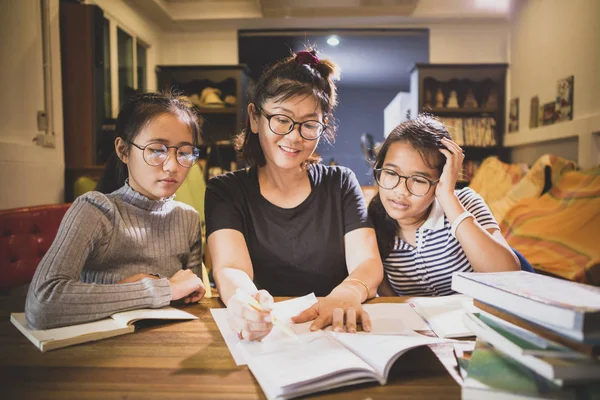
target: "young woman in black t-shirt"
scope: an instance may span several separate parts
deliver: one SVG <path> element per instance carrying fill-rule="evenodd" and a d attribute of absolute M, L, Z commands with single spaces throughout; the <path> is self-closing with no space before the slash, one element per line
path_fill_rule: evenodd
<path fill-rule="evenodd" d="M 337 330 L 356 331 L 356 322 L 362 322 L 363 331 L 370 331 L 370 320 L 360 303 L 374 296 L 384 274 L 374 231 L 368 221 L 367 210 L 356 177 L 348 168 L 319 165 L 314 152 L 320 140 L 332 141 L 334 135 L 333 110 L 337 103 L 335 82 L 337 67 L 329 61 L 318 59 L 314 51 L 302 51 L 277 63 L 263 73 L 256 85 L 248 107 L 249 119 L 246 128 L 237 138 L 236 144 L 250 168 L 215 177 L 208 182 L 205 206 L 208 246 L 213 262 L 213 272 L 220 295 L 229 310 L 233 327 L 241 339 L 260 340 L 270 332 L 272 327 L 272 296 L 298 296 L 314 292 L 319 298 L 319 302 L 292 319 L 295 323 L 314 320 L 310 329 L 316 330 L 331 324 Z M 254 296 L 265 311 L 259 312 L 248 306 L 239 292 Z"/>

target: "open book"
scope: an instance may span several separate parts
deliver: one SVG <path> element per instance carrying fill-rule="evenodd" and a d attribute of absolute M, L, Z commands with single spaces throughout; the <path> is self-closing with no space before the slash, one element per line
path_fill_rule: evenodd
<path fill-rule="evenodd" d="M 429 330 L 428 326 L 408 303 L 378 303 L 363 305 L 364 310 L 369 313 L 372 324 L 372 334 L 391 335 L 413 335 L 415 330 Z M 295 324 L 289 320 L 318 301 L 313 293 L 305 296 L 277 302 L 273 306 L 273 315 L 282 321 L 287 323 L 289 328 L 298 335 L 310 332 L 310 326 L 313 321 Z M 242 351 L 238 346 L 239 340 L 236 333 L 230 326 L 227 308 L 210 309 L 210 311 L 237 366 L 247 364 Z M 253 346 L 262 346 L 266 343 L 277 341 L 288 337 L 278 326 L 274 326 L 270 334 L 263 338 L 261 342 L 253 342 Z M 324 330 L 332 330 L 330 325 Z"/>
<path fill-rule="evenodd" d="M 323 330 L 299 335 L 302 343 L 289 338 L 260 344 L 244 341 L 239 343 L 249 368 L 254 375 L 268 399 L 289 399 L 325 390 L 367 382 L 378 382 L 383 385 L 387 383 L 387 377 L 392 366 L 399 357 L 410 349 L 429 344 L 443 342 L 447 340 L 424 336 L 416 333 L 404 336 L 388 335 L 379 335 L 371 333 L 339 333 Z"/>
<path fill-rule="evenodd" d="M 462 317 L 468 310 L 475 311 L 472 298 L 459 294 L 454 295 L 437 297 L 415 297 L 410 301 L 410 305 L 421 318 L 426 322 L 429 327 L 438 337 L 445 338 L 455 338 L 470 337 L 475 335 L 463 324 Z"/>
<path fill-rule="evenodd" d="M 141 320 L 186 320 L 197 319 L 195 315 L 170 307 L 166 307 L 158 309 L 141 309 L 117 313 L 108 318 L 93 322 L 44 330 L 35 330 L 29 326 L 24 313 L 12 313 L 10 319 L 12 324 L 39 349 L 43 352 L 86 342 L 98 340 L 133 332 L 135 331 L 134 322 Z"/>

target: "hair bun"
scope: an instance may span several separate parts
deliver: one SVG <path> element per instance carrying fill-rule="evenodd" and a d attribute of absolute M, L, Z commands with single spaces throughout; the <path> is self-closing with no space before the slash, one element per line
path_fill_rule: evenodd
<path fill-rule="evenodd" d="M 296 62 L 300 65 L 309 65 L 313 67 L 317 66 L 319 64 L 319 60 L 317 56 L 312 53 L 308 51 L 301 51 L 297 53 L 296 58 Z"/>

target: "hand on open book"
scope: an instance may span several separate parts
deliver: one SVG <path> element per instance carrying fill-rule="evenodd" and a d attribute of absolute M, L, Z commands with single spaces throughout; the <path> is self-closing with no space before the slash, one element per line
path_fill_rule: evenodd
<path fill-rule="evenodd" d="M 370 318 L 367 312 L 363 310 L 360 300 L 356 296 L 356 292 L 352 290 L 340 285 L 333 290 L 327 297 L 318 298 L 318 302 L 298 315 L 292 318 L 293 323 L 302 323 L 307 321 L 314 320 L 310 328 L 312 332 L 321 329 L 331 324 L 334 330 L 340 332 L 344 332 L 344 321 L 345 323 L 345 332 L 355 333 L 357 330 L 357 323 L 361 322 L 363 331 L 367 332 L 371 331 L 371 323 Z"/>
<path fill-rule="evenodd" d="M 227 308 L 230 318 L 229 318 L 232 329 L 237 333 L 240 338 L 252 341 L 257 341 L 262 339 L 269 334 L 272 329 L 273 325 L 271 312 L 274 301 L 272 296 L 265 290 L 258 290 L 252 297 L 256 299 L 260 305 L 261 311 L 259 311 L 255 308 L 251 307 L 245 299 L 237 295 L 232 296 L 228 301 Z"/>
<path fill-rule="evenodd" d="M 187 269 L 185 270 L 180 270 L 169 279 L 172 293 L 172 300 L 178 300 L 185 297 L 184 302 L 186 304 L 200 301 L 206 292 L 202 280 L 191 270 Z"/>

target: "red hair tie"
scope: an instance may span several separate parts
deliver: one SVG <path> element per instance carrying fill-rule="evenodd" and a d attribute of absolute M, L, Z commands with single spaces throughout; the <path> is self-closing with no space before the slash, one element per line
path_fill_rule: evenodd
<path fill-rule="evenodd" d="M 318 57 L 317 57 L 310 52 L 306 51 L 301 51 L 297 53 L 296 58 L 296 62 L 300 65 L 307 65 L 307 64 L 314 67 L 314 66 L 318 65 L 319 61 Z"/>

